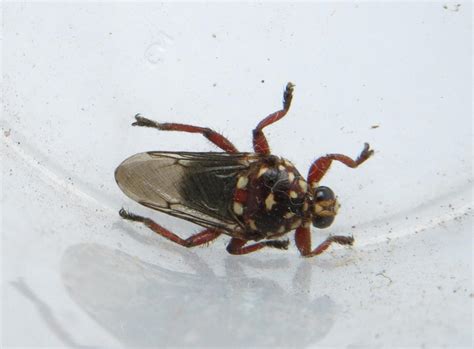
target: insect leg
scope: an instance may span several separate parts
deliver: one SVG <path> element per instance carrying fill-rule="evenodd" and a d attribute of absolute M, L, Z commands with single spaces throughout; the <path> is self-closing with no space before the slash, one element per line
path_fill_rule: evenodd
<path fill-rule="evenodd" d="M 171 131 L 178 131 L 192 133 L 199 133 L 201 134 L 218 147 L 229 153 L 234 153 L 238 152 L 235 146 L 226 138 L 222 135 L 208 128 L 201 127 L 184 124 L 172 123 L 159 123 L 149 119 L 143 117 L 138 114 L 135 116 L 136 122 L 132 123 L 132 126 L 139 126 L 155 128 L 160 130 Z"/>
<path fill-rule="evenodd" d="M 227 247 L 227 251 L 231 254 L 235 255 L 239 255 L 251 253 L 261 249 L 265 247 L 271 247 L 279 249 L 287 249 L 289 242 L 288 240 L 279 241 L 281 240 L 270 240 L 256 243 L 248 246 L 244 246 L 248 241 L 236 238 L 232 238 Z"/>
<path fill-rule="evenodd" d="M 270 152 L 269 146 L 265 136 L 262 130 L 267 126 L 279 120 L 284 117 L 287 113 L 290 107 L 293 95 L 294 85 L 290 81 L 286 86 L 284 93 L 283 105 L 283 109 L 269 115 L 261 121 L 253 131 L 253 145 L 255 153 L 265 154 L 269 154 Z"/>
<path fill-rule="evenodd" d="M 156 233 L 164 237 L 165 238 L 185 247 L 192 247 L 204 244 L 209 242 L 215 239 L 222 234 L 220 231 L 215 229 L 206 229 L 201 232 L 194 235 L 186 239 L 181 238 L 175 234 L 148 218 L 144 217 L 128 212 L 122 208 L 119 212 L 120 216 L 125 219 L 143 223 L 144 224 Z"/>
<path fill-rule="evenodd" d="M 328 154 L 315 160 L 311 166 L 309 170 L 308 177 L 308 182 L 313 188 L 318 185 L 318 183 L 328 170 L 333 160 L 341 162 L 347 166 L 351 168 L 355 168 L 365 161 L 371 156 L 373 155 L 374 151 L 369 148 L 369 144 L 366 142 L 362 151 L 355 161 L 354 160 L 345 155 L 339 154 Z"/>
<path fill-rule="evenodd" d="M 311 250 L 311 240 L 310 229 L 305 227 L 300 227 L 296 229 L 295 235 L 295 239 L 296 245 L 300 252 L 303 257 L 312 257 L 320 254 L 326 250 L 332 243 L 337 243 L 343 245 L 352 245 L 355 239 L 351 236 L 330 236 L 313 250 Z"/>

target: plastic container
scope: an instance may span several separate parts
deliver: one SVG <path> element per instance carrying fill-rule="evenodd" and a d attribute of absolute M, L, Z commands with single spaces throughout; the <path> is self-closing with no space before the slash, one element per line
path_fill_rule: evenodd
<path fill-rule="evenodd" d="M 98 346 L 102 347 L 153 346 L 382 346 L 472 346 L 472 216 L 471 3 L 450 3 L 302 3 L 224 4 L 202 3 L 6 3 L 3 20 L 2 216 L 3 346 Z M 225 252 L 226 236 L 206 247 L 188 250 L 164 240 L 142 226 L 121 220 L 117 213 L 121 206 L 150 217 L 183 236 L 189 236 L 200 227 L 142 208 L 124 196 L 114 182 L 113 170 L 125 157 L 147 150 L 217 151 L 200 136 L 130 127 L 137 112 L 155 120 L 206 125 L 226 134 L 242 152 L 251 150 L 251 131 L 264 116 L 280 108 L 283 89 L 288 80 L 297 84 L 289 116 L 265 130 L 273 153 L 290 159 L 304 174 L 315 157 L 334 151 L 356 157 L 366 141 L 376 150 L 375 156 L 355 171 L 335 163 L 323 182 L 335 191 L 342 205 L 335 223 L 328 230 L 314 230 L 314 245 L 329 234 L 353 234 L 357 240 L 353 249 L 334 247 L 316 259 L 302 259 L 293 244 L 287 252 L 266 250 L 239 258 Z"/>

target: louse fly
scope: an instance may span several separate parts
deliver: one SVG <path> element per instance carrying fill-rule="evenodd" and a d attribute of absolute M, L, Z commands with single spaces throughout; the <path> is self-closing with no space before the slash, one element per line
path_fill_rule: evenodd
<path fill-rule="evenodd" d="M 338 161 L 351 168 L 356 168 L 373 154 L 367 142 L 356 160 L 341 154 L 328 154 L 315 160 L 310 167 L 308 175 L 305 179 L 290 161 L 271 154 L 263 129 L 284 117 L 289 110 L 293 95 L 294 84 L 288 83 L 284 92 L 282 109 L 264 118 L 253 131 L 253 153 L 241 152 L 224 136 L 208 128 L 176 123 L 158 123 L 136 114 L 133 125 L 168 131 L 177 131 L 200 134 L 225 152 L 180 152 L 154 151 L 135 154 L 121 163 L 115 171 L 115 179 L 121 190 L 133 200 L 149 208 L 192 222 L 205 228 L 203 231 L 184 239 L 150 219 L 128 212 L 122 208 L 118 213 L 125 219 L 143 223 L 156 233 L 182 246 L 191 247 L 208 243 L 223 234 L 231 237 L 226 251 L 236 255 L 246 254 L 268 247 L 287 250 L 290 241 L 277 239 L 295 229 L 295 242 L 302 256 L 309 257 L 321 254 L 333 243 L 352 245 L 354 241 L 353 236 L 330 236 L 315 249 L 311 248 L 310 227 L 325 228 L 331 225 L 338 211 L 339 205 L 334 193 L 330 188 L 318 185 L 333 161 Z"/>

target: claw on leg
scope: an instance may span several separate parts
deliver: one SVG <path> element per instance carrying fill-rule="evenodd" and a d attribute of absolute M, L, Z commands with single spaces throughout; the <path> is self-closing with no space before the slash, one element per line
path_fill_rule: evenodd
<path fill-rule="evenodd" d="M 156 128 L 160 129 L 160 124 L 154 121 L 141 116 L 140 114 L 136 114 L 135 117 L 136 121 L 131 124 L 133 126 L 149 127 Z"/>
<path fill-rule="evenodd" d="M 216 132 L 211 129 L 204 127 L 200 127 L 191 125 L 174 123 L 159 123 L 136 114 L 135 117 L 136 121 L 132 123 L 132 126 L 138 126 L 155 128 L 159 130 L 168 131 L 178 131 L 190 133 L 197 133 L 201 134 L 211 142 L 223 150 L 229 153 L 234 153 L 238 152 L 237 148 L 226 138 L 222 135 Z"/>
<path fill-rule="evenodd" d="M 353 245 L 355 239 L 351 236 L 330 236 L 313 250 L 311 250 L 311 241 L 310 228 L 300 227 L 296 229 L 295 237 L 295 241 L 298 249 L 303 257 L 312 257 L 318 255 L 322 253 L 333 243 L 337 243 L 341 245 Z"/>
<path fill-rule="evenodd" d="M 263 128 L 272 124 L 284 117 L 287 113 L 290 107 L 293 96 L 294 84 L 290 82 L 288 82 L 285 89 L 283 97 L 283 109 L 273 113 L 269 115 L 261 121 L 253 131 L 253 145 L 255 153 L 265 154 L 269 154 L 270 152 L 269 146 L 265 136 L 263 133 Z"/>
<path fill-rule="evenodd" d="M 127 211 L 123 208 L 122 207 L 119 211 L 119 215 L 123 218 L 127 220 L 129 220 L 139 222 L 144 222 L 144 217 L 136 215 Z"/>
<path fill-rule="evenodd" d="M 364 162 L 374 154 L 374 151 L 370 147 L 368 143 L 364 143 L 364 147 L 358 157 L 354 160 L 346 155 L 340 154 L 328 154 L 325 156 L 321 157 L 314 161 L 309 170 L 308 177 L 308 183 L 313 187 L 317 185 L 321 179 L 327 172 L 331 165 L 332 161 L 338 161 L 351 168 L 356 168 Z"/>
<path fill-rule="evenodd" d="M 152 220 L 148 218 L 137 215 L 129 212 L 122 208 L 119 212 L 119 214 L 122 218 L 133 221 L 140 222 L 144 224 L 156 233 L 162 236 L 167 239 L 185 247 L 192 247 L 201 245 L 209 242 L 215 239 L 223 233 L 219 230 L 213 229 L 206 229 L 198 233 L 193 235 L 186 239 L 182 239 L 182 238 L 163 227 Z"/>

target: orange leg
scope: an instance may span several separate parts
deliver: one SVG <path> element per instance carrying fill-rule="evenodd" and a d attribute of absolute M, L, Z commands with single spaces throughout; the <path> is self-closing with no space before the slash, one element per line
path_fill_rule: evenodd
<path fill-rule="evenodd" d="M 308 183 L 313 187 L 318 184 L 321 179 L 325 174 L 328 170 L 333 160 L 341 162 L 347 166 L 351 168 L 355 168 L 365 161 L 371 156 L 373 155 L 374 151 L 369 148 L 369 144 L 365 142 L 364 148 L 356 160 L 354 160 L 345 155 L 339 154 L 329 154 L 325 156 L 321 157 L 314 161 L 309 170 L 308 177 Z"/>
<path fill-rule="evenodd" d="M 298 249 L 303 257 L 312 257 L 320 254 L 326 250 L 332 243 L 337 243 L 343 245 L 352 245 L 355 239 L 351 236 L 330 236 L 313 250 L 311 250 L 311 233 L 309 228 L 299 227 L 295 233 L 295 241 Z"/>
<path fill-rule="evenodd" d="M 261 249 L 265 247 L 271 247 L 279 249 L 287 249 L 289 242 L 288 240 L 279 241 L 281 240 L 271 240 L 260 242 L 251 245 L 243 246 L 249 241 L 236 238 L 232 238 L 227 247 L 227 251 L 231 254 L 235 255 L 239 255 L 251 253 Z"/>
<path fill-rule="evenodd" d="M 133 221 L 140 222 L 144 224 L 156 233 L 171 241 L 183 246 L 188 247 L 192 247 L 204 244 L 209 242 L 215 239 L 221 235 L 221 231 L 214 229 L 207 229 L 190 237 L 186 239 L 183 239 L 178 236 L 160 225 L 156 223 L 151 219 L 136 215 L 132 213 L 128 212 L 122 208 L 119 212 L 120 216 L 125 219 Z"/>
<path fill-rule="evenodd" d="M 269 115 L 259 123 L 253 131 L 253 145 L 255 153 L 264 154 L 270 154 L 269 146 L 265 136 L 262 130 L 267 126 L 279 120 L 284 117 L 287 113 L 290 107 L 293 95 L 294 86 L 290 81 L 286 86 L 284 93 L 283 105 L 283 109 Z"/>
<path fill-rule="evenodd" d="M 142 117 L 138 114 L 135 116 L 136 122 L 132 123 L 132 126 L 139 126 L 157 128 L 155 129 L 170 131 L 179 131 L 191 133 L 199 133 L 201 134 L 218 147 L 225 151 L 229 153 L 234 153 L 238 152 L 235 146 L 226 138 L 222 135 L 208 128 L 201 127 L 184 124 L 172 123 L 159 123 L 149 119 Z"/>

